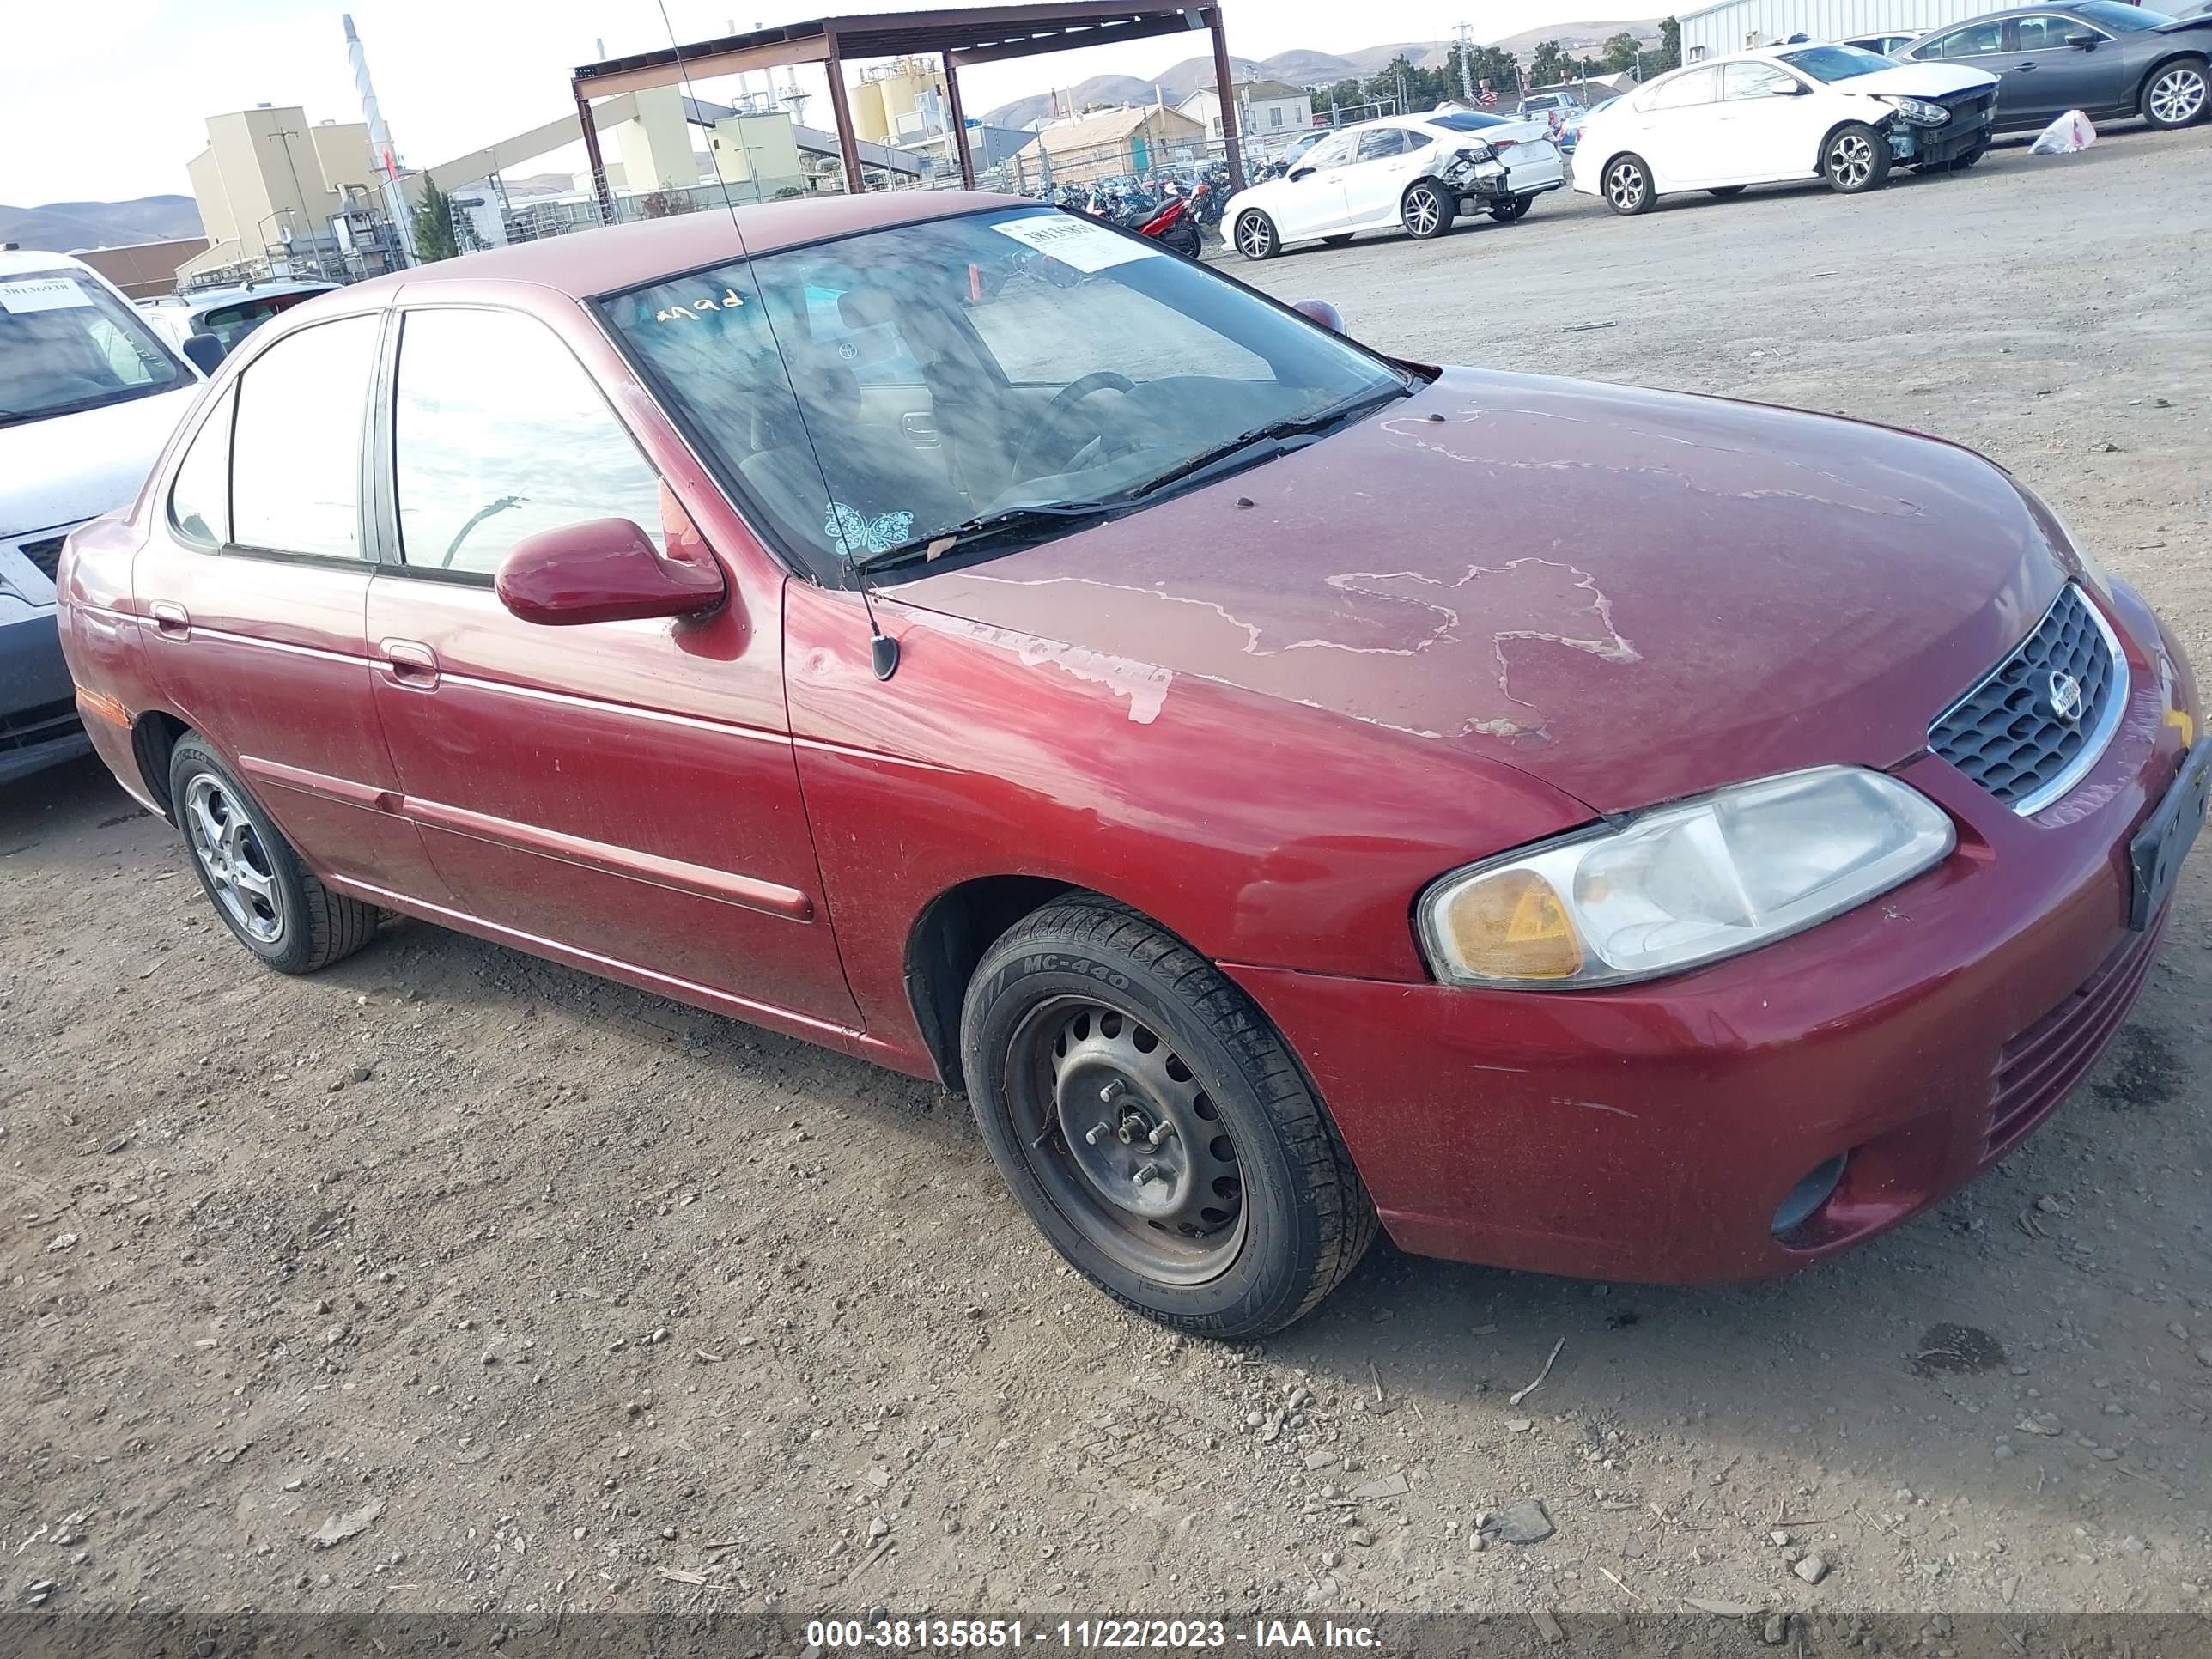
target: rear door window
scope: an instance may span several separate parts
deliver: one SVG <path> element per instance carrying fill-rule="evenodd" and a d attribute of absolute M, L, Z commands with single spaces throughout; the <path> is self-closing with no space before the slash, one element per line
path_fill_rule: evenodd
<path fill-rule="evenodd" d="M 229 478 L 235 392 L 228 390 L 195 435 L 174 477 L 170 496 L 170 515 L 175 529 L 193 541 L 217 547 L 230 541 Z"/>
<path fill-rule="evenodd" d="M 1654 91 L 1652 107 L 1661 111 L 1698 106 L 1716 101 L 1717 95 L 1717 73 L 1715 69 L 1708 68 L 1685 72 L 1663 83 Z"/>
<path fill-rule="evenodd" d="M 1954 58 L 1992 55 L 2003 51 L 2004 22 L 2001 20 L 1975 24 L 1944 34 L 1917 49 L 1913 55 L 1917 58 Z"/>
<path fill-rule="evenodd" d="M 311 326 L 277 342 L 249 365 L 237 383 L 232 462 L 232 538 L 240 546 L 269 551 L 336 558 L 359 558 L 362 429 L 380 334 L 380 316 L 359 316 Z"/>

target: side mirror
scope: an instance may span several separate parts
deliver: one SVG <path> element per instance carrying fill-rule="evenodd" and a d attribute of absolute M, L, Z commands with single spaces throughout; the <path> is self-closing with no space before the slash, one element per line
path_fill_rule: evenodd
<path fill-rule="evenodd" d="M 2070 47 L 2086 52 L 2093 50 L 2100 44 L 2100 37 L 2094 33 L 2085 32 L 2071 34 L 2066 37 L 2066 44 Z"/>
<path fill-rule="evenodd" d="M 1288 176 L 1291 181 L 1295 182 L 1303 180 L 1312 176 L 1317 169 L 1309 167 L 1301 167 L 1290 173 Z"/>
<path fill-rule="evenodd" d="M 184 355 L 204 375 L 212 375 L 226 355 L 222 342 L 212 332 L 201 331 L 190 334 L 183 343 Z"/>
<path fill-rule="evenodd" d="M 1346 334 L 1346 331 L 1343 318 L 1336 307 L 1327 301 L 1316 298 L 1310 298 L 1294 302 L 1292 308 L 1323 327 L 1340 335 Z"/>
<path fill-rule="evenodd" d="M 1792 79 L 1776 89 L 1780 95 L 1790 96 L 1810 95 L 1811 88 Z"/>
<path fill-rule="evenodd" d="M 525 538 L 511 550 L 497 572 L 494 588 L 510 613 L 526 622 L 554 626 L 687 616 L 714 609 L 727 598 L 726 579 L 709 557 L 697 562 L 662 557 L 643 530 L 628 520 L 607 519 L 563 526 Z"/>

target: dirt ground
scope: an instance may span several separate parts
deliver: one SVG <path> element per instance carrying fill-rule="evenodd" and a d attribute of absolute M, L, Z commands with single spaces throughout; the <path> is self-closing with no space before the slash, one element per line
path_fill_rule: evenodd
<path fill-rule="evenodd" d="M 2057 1120 L 1983 1182 L 1872 1247 L 1782 1284 L 1692 1291 L 1564 1281 L 1375 1254 L 1315 1318 L 1255 1349 L 1194 1345 L 1121 1315 L 1062 1269 L 1005 1196 L 957 1100 L 830 1054 L 413 923 L 321 977 L 286 981 L 253 967 L 212 917 L 174 837 L 86 763 L 0 794 L 0 1607 L 276 1610 L 671 1607 L 1279 1613 L 1330 1608 L 1672 1611 L 1689 1598 L 1769 1609 L 2194 1609 L 2212 1602 L 2212 1252 L 2205 1185 L 2212 1158 L 2212 852 L 2186 872 L 2160 963 L 2118 1047 Z M 1238 270 L 1283 294 L 1335 298 L 1359 335 L 1395 352 L 1806 403 L 1957 437 L 2019 471 L 2172 620 L 2212 678 L 2205 271 L 2212 266 L 2212 131 L 2118 133 L 2078 159 L 1999 151 L 1974 173 L 1847 201 L 1809 190 L 1685 204 L 1632 222 L 1555 195 L 1525 222 L 1419 246 L 1390 238 Z M 1535 1497 L 1556 1530 L 1541 1542 L 1471 1547 L 1476 1517 Z"/>

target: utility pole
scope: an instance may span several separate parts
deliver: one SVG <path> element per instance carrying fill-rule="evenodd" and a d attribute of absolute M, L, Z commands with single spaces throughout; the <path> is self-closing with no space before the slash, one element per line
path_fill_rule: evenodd
<path fill-rule="evenodd" d="M 308 211 L 289 140 L 304 136 L 296 130 L 279 129 L 267 135 L 270 140 L 282 143 L 300 210 L 304 213 Z M 319 276 L 328 279 L 328 270 L 324 260 L 319 233 L 311 216 L 308 222 L 308 229 L 313 248 L 316 270 Z"/>
<path fill-rule="evenodd" d="M 1472 23 L 1462 21 L 1455 26 L 1460 49 L 1460 64 L 1464 101 L 1472 108 L 1475 106 L 1475 91 L 1472 70 L 1472 56 L 1474 50 Z"/>

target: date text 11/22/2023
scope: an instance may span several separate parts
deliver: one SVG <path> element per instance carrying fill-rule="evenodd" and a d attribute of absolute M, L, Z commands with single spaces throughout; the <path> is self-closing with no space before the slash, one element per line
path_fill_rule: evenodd
<path fill-rule="evenodd" d="M 1204 1650 L 1238 1645 L 1263 1650 L 1321 1649 L 1374 1650 L 1382 1644 L 1372 1626 L 1304 1620 L 1254 1620 L 1249 1628 L 1232 1629 L 1221 1620 L 1103 1618 L 1036 1625 L 1002 1620 L 858 1620 L 812 1621 L 805 1627 L 809 1656 L 841 1650 L 922 1650 L 1011 1649 L 1054 1642 L 1063 1650 Z"/>

